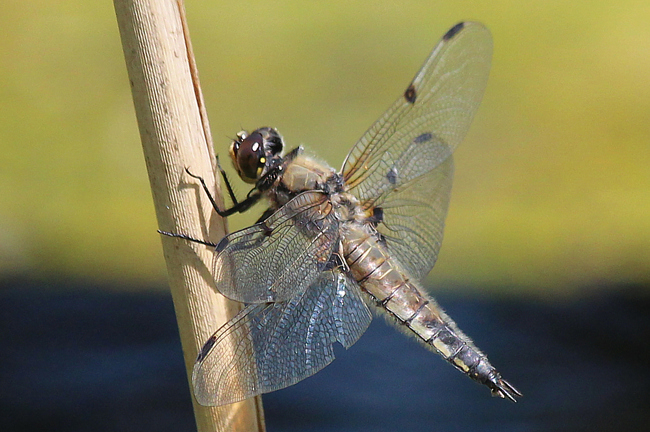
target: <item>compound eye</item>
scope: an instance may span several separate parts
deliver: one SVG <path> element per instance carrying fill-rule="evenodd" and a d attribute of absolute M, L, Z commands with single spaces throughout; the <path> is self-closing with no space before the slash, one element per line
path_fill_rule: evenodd
<path fill-rule="evenodd" d="M 257 181 L 258 176 L 261 171 L 260 167 L 264 167 L 264 160 L 263 137 L 259 132 L 253 132 L 251 135 L 247 136 L 240 142 L 233 143 L 233 149 L 235 166 L 242 180 L 251 183 Z"/>

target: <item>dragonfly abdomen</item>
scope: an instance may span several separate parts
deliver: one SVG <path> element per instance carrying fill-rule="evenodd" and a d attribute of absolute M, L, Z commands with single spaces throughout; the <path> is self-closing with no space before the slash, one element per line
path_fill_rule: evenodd
<path fill-rule="evenodd" d="M 420 286 L 416 281 L 411 280 L 395 260 L 390 257 L 388 251 L 367 226 L 355 225 L 346 230 L 344 242 L 344 253 L 351 272 L 362 288 L 369 295 L 404 329 L 408 328 L 426 347 L 436 352 L 458 369 L 477 381 L 488 386 L 495 395 L 515 400 L 515 396 L 520 396 L 519 392 L 502 378 L 486 357 L 459 328 L 456 324 Z"/>

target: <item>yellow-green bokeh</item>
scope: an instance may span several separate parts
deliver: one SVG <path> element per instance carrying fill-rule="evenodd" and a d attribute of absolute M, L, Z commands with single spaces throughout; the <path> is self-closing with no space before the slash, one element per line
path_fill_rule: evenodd
<path fill-rule="evenodd" d="M 186 7 L 217 152 L 225 153 L 229 140 L 239 129 L 270 125 L 278 127 L 290 146 L 302 143 L 338 168 L 350 146 L 402 91 L 442 33 L 458 20 L 481 20 L 492 30 L 495 43 L 493 69 L 484 101 L 469 136 L 456 153 L 456 176 L 445 241 L 432 279 L 442 284 L 532 289 L 547 293 L 586 291 L 600 286 L 650 282 L 650 150 L 650 5 L 647 1 L 543 2 L 485 1 L 451 2 L 374 0 L 354 2 L 292 2 L 190 1 Z M 0 153 L 0 275 L 24 274 L 46 278 L 82 278 L 123 283 L 164 281 L 165 272 L 114 11 L 110 2 L 20 2 L 11 0 L 0 5 Z M 232 218 L 231 227 L 241 227 L 255 217 Z"/>

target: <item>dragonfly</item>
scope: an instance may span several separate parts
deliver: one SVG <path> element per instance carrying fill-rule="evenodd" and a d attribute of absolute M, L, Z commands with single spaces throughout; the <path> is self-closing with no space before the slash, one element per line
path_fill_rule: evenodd
<path fill-rule="evenodd" d="M 436 263 L 449 203 L 453 172 L 453 151 L 466 135 L 486 88 L 492 53 L 492 38 L 488 28 L 476 22 L 461 22 L 447 31 L 401 96 L 366 132 L 348 153 L 340 172 L 306 154 L 301 145 L 284 155 L 284 138 L 271 126 L 237 134 L 230 147 L 230 157 L 241 180 L 254 185 L 244 200 L 238 201 L 224 170 L 218 165 L 234 206 L 223 210 L 217 205 L 203 179 L 186 170 L 189 175 L 199 180 L 218 214 L 224 217 L 245 211 L 263 198 L 270 204 L 256 224 L 231 234 L 216 244 L 186 235 L 160 231 L 167 235 L 197 242 L 214 248 L 213 274 L 218 292 L 246 306 L 207 340 L 197 357 L 192 376 L 194 394 L 200 405 L 220 406 L 293 385 L 319 371 L 334 360 L 333 344 L 338 343 L 348 349 L 362 336 L 372 319 L 371 309 L 385 313 L 389 320 L 474 380 L 489 387 L 493 395 L 513 401 L 522 394 L 496 371 L 485 356 L 423 288 L 421 283 Z"/>

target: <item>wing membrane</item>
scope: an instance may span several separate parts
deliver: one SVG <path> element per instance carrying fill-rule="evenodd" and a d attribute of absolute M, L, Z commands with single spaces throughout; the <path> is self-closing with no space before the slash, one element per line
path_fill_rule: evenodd
<path fill-rule="evenodd" d="M 323 271 L 311 286 L 301 294 L 283 302 L 250 305 L 217 331 L 208 341 L 199 355 L 193 371 L 193 385 L 197 400 L 203 405 L 217 406 L 231 403 L 292 385 L 316 373 L 334 359 L 332 344 L 337 341 L 347 348 L 356 342 L 365 331 L 372 318 L 371 314 L 360 295 L 358 284 L 339 271 Z"/>
<path fill-rule="evenodd" d="M 379 198 L 374 204 L 383 209 L 383 222 L 377 226 L 377 230 L 383 235 L 392 254 L 405 268 L 410 275 L 421 280 L 430 272 L 437 258 L 443 236 L 444 223 L 447 212 L 453 176 L 453 158 L 449 157 L 434 169 L 427 172 L 420 177 L 400 186 L 400 189 Z"/>
<path fill-rule="evenodd" d="M 260 303 L 285 301 L 303 292 L 325 268 L 339 237 L 339 225 L 331 210 L 331 205 L 325 193 L 310 191 L 298 195 L 264 221 L 229 235 L 218 244 L 214 265 L 214 272 L 217 289 L 224 295 L 233 300 L 245 303 Z"/>
<path fill-rule="evenodd" d="M 342 171 L 350 192 L 357 196 L 366 211 L 379 206 L 383 212 L 385 225 L 377 227 L 386 237 L 387 245 L 414 276 L 423 278 L 434 265 L 442 239 L 443 228 L 449 200 L 453 170 L 452 153 L 466 135 L 484 92 L 489 72 L 492 49 L 490 32 L 481 23 L 460 23 L 448 31 L 431 53 L 405 92 L 381 118 L 370 128 L 351 150 L 344 163 Z"/>

